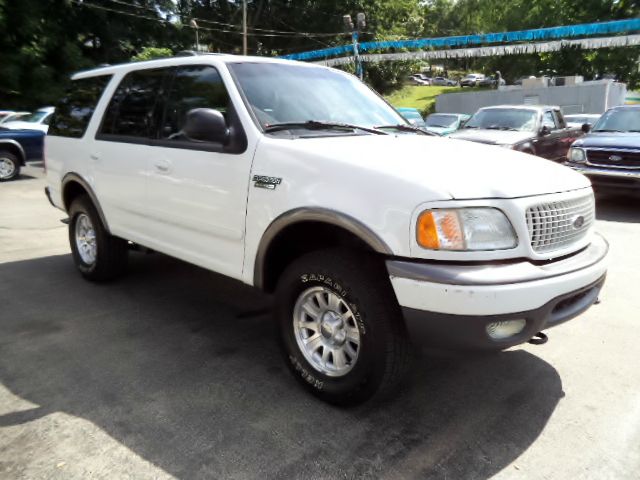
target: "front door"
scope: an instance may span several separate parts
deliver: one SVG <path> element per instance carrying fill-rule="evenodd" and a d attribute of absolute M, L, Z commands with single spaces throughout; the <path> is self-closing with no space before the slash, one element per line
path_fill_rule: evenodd
<path fill-rule="evenodd" d="M 160 121 L 157 136 L 148 152 L 150 165 L 147 184 L 146 200 L 150 235 L 158 249 L 177 257 L 236 278 L 241 278 L 244 254 L 245 216 L 253 149 L 248 147 L 245 135 L 218 69 L 210 65 L 190 65 L 178 67 L 168 87 L 164 111 Z M 223 114 L 232 132 L 232 139 L 226 144 L 192 140 L 183 130 L 186 114 L 196 108 L 216 109 Z"/>

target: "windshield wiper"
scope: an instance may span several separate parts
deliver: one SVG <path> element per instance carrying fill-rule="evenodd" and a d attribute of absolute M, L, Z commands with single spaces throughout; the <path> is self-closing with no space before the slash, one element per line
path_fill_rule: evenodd
<path fill-rule="evenodd" d="M 387 135 L 387 133 L 372 128 L 349 124 L 336 122 L 327 122 L 314 120 L 310 120 L 305 122 L 288 122 L 269 124 L 264 127 L 264 132 L 269 133 L 286 130 L 296 129 L 319 130 L 336 130 L 340 129 L 345 130 L 359 130 L 374 134 L 383 135 Z"/>
<path fill-rule="evenodd" d="M 433 136 L 441 136 L 434 132 L 430 132 L 415 126 L 404 124 L 395 124 L 393 125 L 383 125 L 373 127 L 376 129 L 394 129 L 398 130 L 419 133 L 424 135 Z"/>
<path fill-rule="evenodd" d="M 518 131 L 518 129 L 512 127 L 502 126 L 490 126 L 485 128 L 487 129 L 492 130 L 514 131 Z"/>
<path fill-rule="evenodd" d="M 475 126 L 467 125 L 462 128 L 466 129 L 476 129 L 479 127 Z"/>
<path fill-rule="evenodd" d="M 596 130 L 593 130 L 593 132 L 611 132 L 622 133 L 622 131 L 621 130 L 609 129 L 600 129 Z"/>

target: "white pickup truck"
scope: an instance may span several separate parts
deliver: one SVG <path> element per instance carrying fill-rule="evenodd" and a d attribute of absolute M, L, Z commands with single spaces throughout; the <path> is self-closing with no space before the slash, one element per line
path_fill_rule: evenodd
<path fill-rule="evenodd" d="M 76 266 L 89 281 L 111 280 L 124 272 L 130 245 L 137 244 L 223 274 L 275 294 L 275 315 L 280 328 L 285 358 L 294 375 L 314 394 L 332 403 L 353 403 L 393 390 L 409 363 L 411 344 L 453 348 L 504 349 L 545 335 L 539 332 L 576 316 L 595 303 L 605 278 L 608 243 L 594 232 L 594 198 L 589 180 L 569 168 L 516 151 L 433 136 L 412 127 L 378 95 L 353 76 L 330 68 L 281 60 L 221 55 L 200 55 L 107 67 L 75 74 L 67 95 L 59 103 L 46 140 L 47 195 L 53 205 L 69 214 L 69 240 Z"/>

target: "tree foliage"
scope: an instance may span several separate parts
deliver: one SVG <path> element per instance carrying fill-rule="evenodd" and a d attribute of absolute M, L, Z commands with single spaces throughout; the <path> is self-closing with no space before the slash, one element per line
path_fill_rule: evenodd
<path fill-rule="evenodd" d="M 196 47 L 196 30 L 189 22 L 195 18 L 199 43 L 202 48 L 215 52 L 242 53 L 242 2 L 237 0 L 0 0 L 0 51 L 3 67 L 0 77 L 0 107 L 32 108 L 52 102 L 58 97 L 67 78 L 72 72 L 106 63 L 110 64 L 164 55 Z M 277 55 L 350 43 L 350 34 L 344 30 L 343 14 L 367 13 L 367 25 L 361 35 L 361 40 L 427 37 L 523 29 L 634 17 L 640 14 L 640 2 L 635 0 L 475 0 L 248 0 L 249 54 Z M 584 74 L 587 78 L 610 73 L 634 85 L 639 82 L 637 63 L 640 53 L 639 48 L 620 48 L 595 51 L 568 50 L 556 53 L 440 62 L 450 70 L 481 70 L 488 74 L 499 69 L 507 79 L 554 70 L 559 74 Z M 382 91 L 395 88 L 403 77 L 417 66 L 413 61 L 366 65 L 365 79 Z"/>

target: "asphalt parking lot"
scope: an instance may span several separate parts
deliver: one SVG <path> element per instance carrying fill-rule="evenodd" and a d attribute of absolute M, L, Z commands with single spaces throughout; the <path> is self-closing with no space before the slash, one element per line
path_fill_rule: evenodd
<path fill-rule="evenodd" d="M 621 198 L 600 199 L 598 228 L 611 242 L 611 266 L 601 303 L 576 320 L 550 331 L 548 345 L 519 347 L 497 355 L 469 357 L 420 355 L 416 360 L 408 387 L 387 403 L 339 410 L 311 398 L 289 377 L 277 348 L 269 316 L 270 299 L 239 283 L 158 254 L 133 254 L 129 275 L 116 283 L 95 286 L 78 276 L 70 258 L 62 212 L 52 209 L 44 197 L 42 168 L 28 166 L 19 180 L 0 186 L 0 479 L 61 478 L 395 478 L 480 479 L 637 479 L 640 471 L 640 267 L 640 202 Z"/>

